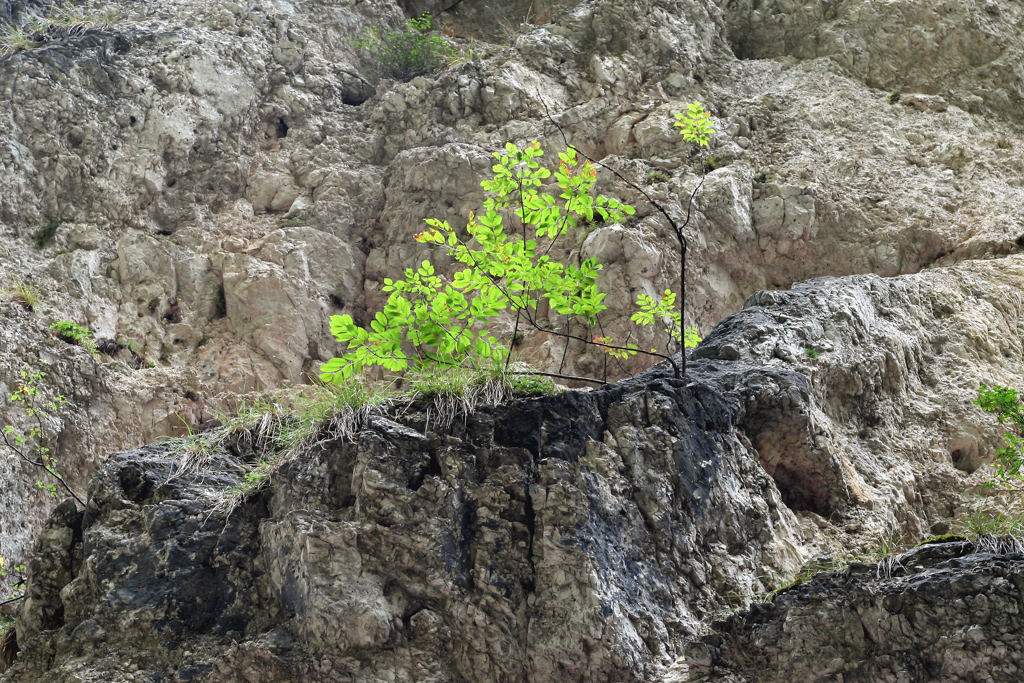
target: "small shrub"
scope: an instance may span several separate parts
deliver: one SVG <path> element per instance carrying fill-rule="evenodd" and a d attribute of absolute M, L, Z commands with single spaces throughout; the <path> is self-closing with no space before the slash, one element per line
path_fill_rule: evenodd
<path fill-rule="evenodd" d="M 89 329 L 70 321 L 59 321 L 52 324 L 50 328 L 55 334 L 60 339 L 67 343 L 77 345 L 85 349 L 95 356 L 98 352 L 96 348 L 92 332 Z"/>
<path fill-rule="evenodd" d="M 33 237 L 37 249 L 44 249 L 52 240 L 60 224 L 58 221 L 49 221 L 38 231 L 36 233 Z"/>
<path fill-rule="evenodd" d="M 901 93 L 897 91 L 892 91 L 889 95 L 887 99 L 890 104 L 895 104 L 899 102 L 901 98 Z"/>
<path fill-rule="evenodd" d="M 60 487 L 76 499 L 80 505 L 85 506 L 84 500 L 73 491 L 56 468 L 57 462 L 48 444 L 59 435 L 59 430 L 62 424 L 59 415 L 66 401 L 65 397 L 48 392 L 41 382 L 47 374 L 29 366 L 22 370 L 18 388 L 7 396 L 11 404 L 20 404 L 26 415 L 36 422 L 27 431 L 23 431 L 10 424 L 4 425 L 0 432 L 0 438 L 8 450 L 12 451 L 23 461 L 46 472 L 49 476 L 45 481 L 37 480 L 36 485 L 52 497 L 59 498 L 60 490 L 51 479 L 59 483 Z"/>
<path fill-rule="evenodd" d="M 1012 483 L 1024 478 L 1021 471 L 1024 466 L 1024 441 L 1021 437 L 1024 433 L 1024 411 L 1017 391 L 1008 387 L 996 386 L 990 388 L 984 384 L 979 387 L 979 396 L 975 403 L 985 411 L 995 413 L 999 424 L 1007 423 L 1012 424 L 1016 433 L 1008 433 L 1004 435 L 1007 446 L 997 452 L 994 464 L 995 478 L 985 484 L 990 487 L 1000 485 L 1010 489 Z"/>
<path fill-rule="evenodd" d="M 652 170 L 646 174 L 645 179 L 650 184 L 660 183 L 669 181 L 672 177 L 667 173 L 660 170 Z"/>
<path fill-rule="evenodd" d="M 362 35 L 352 43 L 359 54 L 360 61 L 371 81 L 375 83 L 385 78 L 407 81 L 417 76 L 439 70 L 452 60 L 458 59 L 458 52 L 441 37 L 430 35 L 430 16 L 426 15 L 420 18 L 409 19 L 398 29 L 371 27 L 365 28 Z"/>
<path fill-rule="evenodd" d="M 805 354 L 810 358 L 815 359 L 820 356 L 820 352 L 813 348 L 805 348 Z"/>

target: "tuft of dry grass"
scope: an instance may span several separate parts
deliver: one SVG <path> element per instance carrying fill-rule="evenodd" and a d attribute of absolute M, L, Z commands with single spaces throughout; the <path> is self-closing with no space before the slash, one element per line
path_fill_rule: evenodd
<path fill-rule="evenodd" d="M 18 279 L 12 286 L 0 290 L 0 295 L 8 300 L 18 304 L 30 311 L 32 311 L 40 299 L 40 293 L 36 288 Z"/>
<path fill-rule="evenodd" d="M 91 28 L 103 28 L 116 20 L 116 13 L 112 10 L 99 10 L 92 2 L 82 6 L 70 4 L 62 5 L 54 4 L 45 16 L 31 16 L 26 23 L 19 27 L 9 26 L 4 34 L 0 34 L 0 57 L 5 57 L 21 51 L 32 50 Z"/>

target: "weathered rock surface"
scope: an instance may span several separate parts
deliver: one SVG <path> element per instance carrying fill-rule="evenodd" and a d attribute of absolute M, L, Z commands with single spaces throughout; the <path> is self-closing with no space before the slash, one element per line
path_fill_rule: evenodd
<path fill-rule="evenodd" d="M 716 633 L 691 651 L 690 678 L 728 682 L 817 681 L 872 682 L 918 681 L 922 683 L 973 681 L 1011 682 L 1020 680 L 1024 661 L 1020 632 L 1024 624 L 1021 607 L 1024 590 L 1024 558 L 1017 543 L 1009 554 L 993 554 L 999 547 L 979 548 L 973 543 L 949 543 L 923 546 L 899 556 L 886 568 L 856 563 L 841 572 L 820 575 L 716 626 Z"/>
<path fill-rule="evenodd" d="M 352 442 L 332 441 L 287 463 L 266 488 L 228 515 L 216 503 L 238 478 L 238 465 L 225 458 L 198 475 L 171 476 L 179 456 L 169 444 L 116 455 L 91 483 L 89 508 L 78 513 L 67 502 L 50 521 L 30 569 L 29 593 L 18 620 L 19 659 L 3 681 L 125 680 L 308 681 L 678 680 L 689 661 L 701 664 L 699 640 L 727 596 L 756 594 L 769 588 L 771 576 L 792 573 L 810 558 L 867 549 L 871 536 L 894 520 L 900 532 L 918 538 L 953 517 L 999 439 L 995 424 L 970 403 L 979 378 L 1020 381 L 1020 300 L 1007 291 L 1024 285 L 1024 257 L 1014 256 L 888 279 L 866 276 L 812 280 L 786 292 L 762 292 L 717 328 L 690 358 L 686 382 L 661 367 L 621 383 L 484 409 L 443 429 L 421 409 L 368 420 Z M 907 643 L 961 642 L 960 620 L 974 619 L 950 608 Z M 894 657 L 879 637 L 860 661 L 851 647 L 836 655 L 851 672 L 880 673 Z M 738 620 L 721 633 L 738 644 L 713 650 L 716 665 L 743 676 L 759 663 L 729 658 L 750 629 Z M 1011 575 L 1017 559 L 977 555 L 957 577 Z M 809 626 L 824 643 L 846 642 L 823 616 Z M 1008 634 L 1016 614 L 1010 610 L 992 625 Z M 798 651 L 783 670 L 803 675 Z M 900 561 L 912 568 L 928 554 L 921 551 Z"/>
<path fill-rule="evenodd" d="M 577 146 L 617 167 L 677 215 L 697 180 L 695 156 L 672 127 L 672 113 L 698 98 L 714 112 L 720 128 L 711 150 L 722 167 L 708 175 L 690 230 L 687 319 L 705 332 L 755 292 L 822 275 L 913 273 L 930 266 L 1020 251 L 1021 158 L 1018 6 L 1012 2 L 880 3 L 714 3 L 707 0 L 607 0 L 584 4 L 507 2 L 484 9 L 473 4 L 265 2 L 248 5 L 191 0 L 175 4 L 117 5 L 113 24 L 56 37 L 49 45 L 0 58 L 0 168 L 0 287 L 23 279 L 41 288 L 40 318 L 86 323 L 99 337 L 132 344 L 149 369 L 112 371 L 118 380 L 67 393 L 71 413 L 92 415 L 100 404 L 146 428 L 62 434 L 52 448 L 65 469 L 86 479 L 111 449 L 134 447 L 179 428 L 178 412 L 192 425 L 207 420 L 221 393 L 269 389 L 300 380 L 338 350 L 326 324 L 330 315 L 347 311 L 358 317 L 379 303 L 381 282 L 430 253 L 409 239 L 428 215 L 460 222 L 477 203 L 491 152 L 509 140 L 540 139 L 552 152 L 563 143 L 547 117 L 548 111 Z M 568 258 L 601 258 L 610 309 L 603 328 L 624 339 L 635 294 L 659 292 L 679 279 L 676 238 L 642 197 L 606 176 L 601 189 L 638 204 L 636 219 L 578 235 Z M 366 25 L 392 25 L 420 10 L 433 12 L 467 59 L 411 82 L 370 85 L 349 42 Z M 5 494 L 0 552 L 19 563 L 42 521 L 35 498 Z M 568 349 L 537 334 L 520 347 L 538 366 L 579 373 L 603 372 L 605 357 L 581 347 Z M 47 365 L 34 350 L 51 344 L 44 329 L 4 312 L 11 361 L 0 369 L 9 390 L 23 365 Z M 0 2 L 0 21 L 18 25 L 47 9 L 46 2 Z M 24 425 L 23 415 L 0 404 L 0 424 Z M 11 491 L 31 489 L 34 476 L 18 474 Z M 614 378 L 639 370 L 639 365 L 612 364 Z M 56 229 L 50 242 L 34 245 L 46 225 Z M 669 175 L 668 182 L 647 180 L 651 170 Z"/>
<path fill-rule="evenodd" d="M 689 226 L 687 319 L 706 333 L 756 292 L 748 307 L 713 330 L 681 387 L 656 372 L 631 384 L 517 406 L 537 447 L 507 443 L 511 412 L 485 411 L 443 439 L 424 424 L 368 428 L 355 444 L 338 444 L 294 463 L 266 494 L 224 520 L 199 481 L 171 480 L 167 449 L 122 456 L 96 481 L 89 511 L 61 508 L 43 529 L 51 504 L 34 486 L 39 474 L 5 451 L 0 458 L 0 555 L 18 565 L 43 533 L 21 631 L 27 654 L 9 675 L 24 680 L 145 678 L 140 671 L 174 671 L 172 679 L 417 680 L 659 680 L 727 594 L 757 591 L 768 571 L 791 571 L 810 556 L 863 546 L 893 519 L 912 537 L 943 526 L 982 477 L 1000 433 L 970 402 L 980 382 L 1021 385 L 1022 185 L 1021 7 L 1010 0 L 927 3 L 659 0 L 457 3 L 189 1 L 116 6 L 117 20 L 102 28 L 57 32 L 48 45 L 0 59 L 0 289 L 22 280 L 42 290 L 35 311 L 0 302 L 0 426 L 31 424 L 9 397 L 26 367 L 46 371 L 43 392 L 68 397 L 48 444 L 79 491 L 109 454 L 202 424 L 233 394 L 297 383 L 337 351 L 328 316 L 345 312 L 360 317 L 379 303 L 383 279 L 434 253 L 409 239 L 426 216 L 460 222 L 480 203 L 491 152 L 510 140 L 562 145 L 549 113 L 573 143 L 625 173 L 676 216 L 698 181 L 696 157 L 673 128 L 673 113 L 699 98 L 717 117 L 714 159 Z M 675 237 L 646 199 L 602 171 L 601 190 L 637 204 L 635 219 L 579 233 L 566 257 L 604 262 L 608 333 L 623 339 L 636 294 L 677 286 L 679 262 Z M 366 25 L 390 25 L 429 11 L 463 54 L 458 64 L 404 83 L 369 83 L 349 41 Z M 582 374 L 604 372 L 606 356 L 533 335 L 520 347 L 538 367 Z M 52 337 L 46 328 L 56 320 L 75 320 L 109 342 L 99 360 Z M 0 28 L 48 11 L 49 3 L 0 0 Z M 814 281 L 777 293 L 802 279 L 861 273 L 893 276 Z M 232 469 L 226 464 L 205 485 L 228 484 Z M 749 676 L 748 662 L 721 659 L 721 666 Z M 609 363 L 613 378 L 641 368 Z"/>

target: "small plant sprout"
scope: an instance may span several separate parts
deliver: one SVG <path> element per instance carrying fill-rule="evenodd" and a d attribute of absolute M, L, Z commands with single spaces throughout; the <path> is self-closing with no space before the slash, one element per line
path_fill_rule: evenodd
<path fill-rule="evenodd" d="M 710 113 L 706 111 L 699 101 L 687 104 L 687 111 L 683 113 L 676 113 L 674 118 L 678 119 L 674 126 L 680 128 L 680 132 L 684 140 L 696 144 L 700 149 L 709 146 L 711 136 L 716 133 Z"/>
<path fill-rule="evenodd" d="M 805 348 L 805 353 L 809 358 L 814 359 L 818 358 L 820 356 L 820 352 L 816 349 L 812 348 Z"/>

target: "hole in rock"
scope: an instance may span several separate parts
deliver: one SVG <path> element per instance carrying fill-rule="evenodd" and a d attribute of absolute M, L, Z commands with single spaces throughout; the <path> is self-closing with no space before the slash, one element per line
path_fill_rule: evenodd
<path fill-rule="evenodd" d="M 978 446 L 975 440 L 971 439 L 960 439 L 950 444 L 950 456 L 952 463 L 955 468 L 968 474 L 975 472 L 981 465 Z"/>
<path fill-rule="evenodd" d="M 354 106 L 358 106 L 364 103 L 369 97 L 361 93 L 353 92 L 347 92 L 342 95 L 342 102 L 347 105 Z"/>
<path fill-rule="evenodd" d="M 289 129 L 284 119 L 285 118 L 278 118 L 275 127 L 275 134 L 278 139 L 286 137 Z"/>
<path fill-rule="evenodd" d="M 776 484 L 784 503 L 791 509 L 795 511 L 811 511 L 827 518 L 832 511 L 828 503 L 827 492 L 821 490 L 820 481 L 801 472 L 792 470 L 781 464 L 776 467 L 772 476 Z"/>
<path fill-rule="evenodd" d="M 133 463 L 120 471 L 119 476 L 121 487 L 127 499 L 133 502 L 140 502 L 148 497 L 153 487 L 153 483 L 149 478 L 141 465 L 137 463 Z"/>
<path fill-rule="evenodd" d="M 1016 245 L 1020 247 L 1024 247 L 1024 234 L 1023 234 L 1019 236 L 1018 236 L 1015 241 Z"/>
<path fill-rule="evenodd" d="M 178 305 L 176 304 L 172 304 L 167 313 L 163 317 L 164 320 L 171 323 L 181 323 L 181 318 Z"/>

